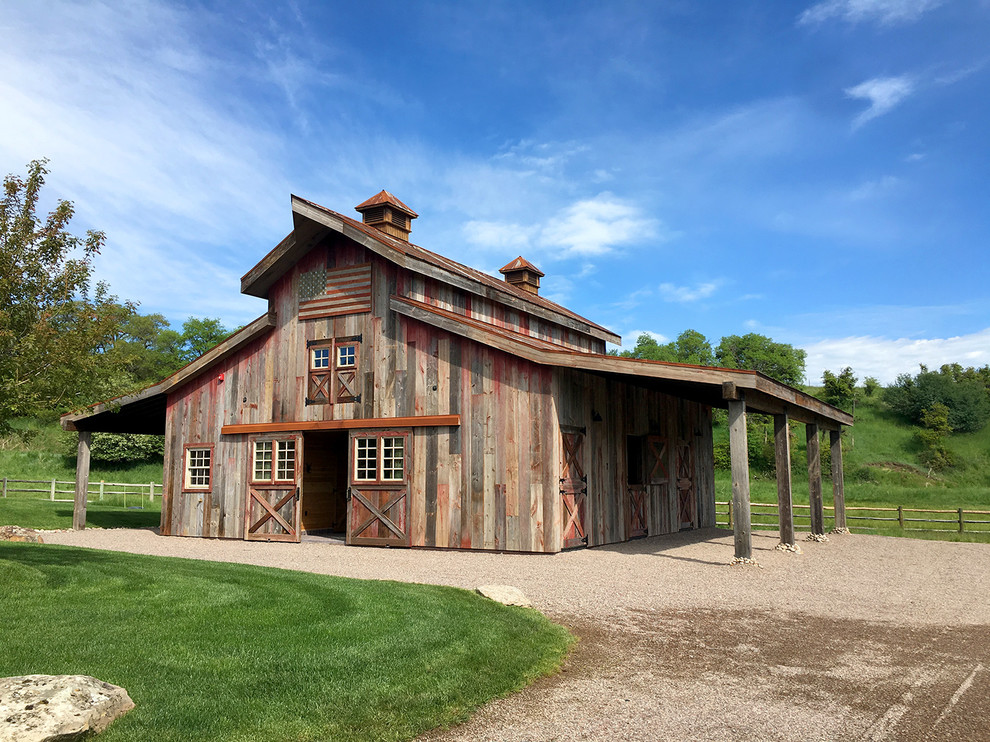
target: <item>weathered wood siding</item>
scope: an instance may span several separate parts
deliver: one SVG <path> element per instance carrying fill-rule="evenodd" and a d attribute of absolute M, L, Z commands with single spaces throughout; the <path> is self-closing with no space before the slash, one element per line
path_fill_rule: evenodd
<path fill-rule="evenodd" d="M 560 425 L 585 431 L 585 459 L 588 485 L 585 524 L 589 547 L 628 540 L 628 510 L 631 501 L 627 456 L 628 436 L 656 437 L 664 442 L 666 481 L 646 479 L 640 486 L 646 490 L 646 516 L 649 536 L 677 532 L 681 526 L 678 516 L 678 493 L 675 472 L 675 448 L 678 443 L 690 446 L 696 528 L 714 526 L 714 488 L 713 445 L 710 408 L 660 392 L 618 380 L 566 369 L 559 369 L 554 373 L 553 396 Z M 644 440 L 644 465 L 652 469 L 649 449 Z"/>

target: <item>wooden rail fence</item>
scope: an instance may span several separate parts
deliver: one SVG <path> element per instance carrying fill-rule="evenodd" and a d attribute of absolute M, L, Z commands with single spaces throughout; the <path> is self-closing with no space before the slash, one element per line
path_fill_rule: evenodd
<path fill-rule="evenodd" d="M 4 477 L 2 481 L 2 497 L 7 499 L 8 493 L 29 496 L 23 499 L 47 500 L 54 502 L 74 502 L 75 481 L 53 480 L 23 480 Z M 122 499 L 125 507 L 129 495 L 139 502 L 146 499 L 151 502 L 162 497 L 162 484 L 153 482 L 145 484 L 105 482 L 106 481 L 90 481 L 87 491 L 87 502 L 97 502 Z"/>
<path fill-rule="evenodd" d="M 851 521 L 866 521 L 886 525 L 896 524 L 905 531 L 921 531 L 941 533 L 969 532 L 990 534 L 990 511 L 981 510 L 908 508 L 901 506 L 888 508 L 846 505 L 848 526 L 852 526 Z M 776 528 L 778 524 L 778 505 L 774 503 L 751 502 L 752 524 L 754 528 Z M 716 525 L 732 527 L 733 517 L 731 501 L 716 501 Z M 793 504 L 793 520 L 810 520 L 810 505 Z M 824 506 L 826 520 L 831 518 L 834 524 L 834 506 Z M 916 523 L 933 524 L 938 527 L 915 526 Z M 915 517 L 921 514 L 953 517 Z M 719 521 L 719 516 L 725 516 L 727 520 Z"/>

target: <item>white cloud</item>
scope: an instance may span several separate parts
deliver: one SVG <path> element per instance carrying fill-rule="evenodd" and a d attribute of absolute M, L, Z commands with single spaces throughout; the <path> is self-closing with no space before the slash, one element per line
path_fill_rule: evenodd
<path fill-rule="evenodd" d="M 900 179 L 894 176 L 885 176 L 876 180 L 867 181 L 854 188 L 849 194 L 850 199 L 856 201 L 863 201 L 873 199 L 897 187 L 901 183 Z"/>
<path fill-rule="evenodd" d="M 582 256 L 603 255 L 622 245 L 654 239 L 670 239 L 660 234 L 661 226 L 658 220 L 646 217 L 639 208 L 606 191 L 596 197 L 576 202 L 560 211 L 557 216 L 543 227 L 540 237 L 541 244 L 562 249 L 564 256 L 578 255 Z"/>
<path fill-rule="evenodd" d="M 959 363 L 964 366 L 981 366 L 990 364 L 990 328 L 963 336 L 924 339 L 859 336 L 823 340 L 810 344 L 801 345 L 808 353 L 806 365 L 809 384 L 820 384 L 823 369 L 835 371 L 847 366 L 851 367 L 860 379 L 871 375 L 885 384 L 893 382 L 900 373 L 916 373 L 920 363 L 935 368 L 948 363 Z"/>
<path fill-rule="evenodd" d="M 915 21 L 925 13 L 940 6 L 944 0 L 825 0 L 810 7 L 800 14 L 797 23 L 805 25 L 817 25 L 834 18 L 838 18 L 852 24 L 873 20 L 881 25 L 890 25 Z"/>
<path fill-rule="evenodd" d="M 487 250 L 521 252 L 530 246 L 533 235 L 537 232 L 536 228 L 508 222 L 502 222 L 478 220 L 472 220 L 465 223 L 463 230 L 464 237 L 471 245 Z"/>
<path fill-rule="evenodd" d="M 865 123 L 890 111 L 915 90 L 915 83 L 908 75 L 893 77 L 880 77 L 871 79 L 845 90 L 848 97 L 869 101 L 870 106 L 853 120 L 853 127 L 857 128 Z"/>
<path fill-rule="evenodd" d="M 679 286 L 669 283 L 662 283 L 659 288 L 661 295 L 665 301 L 672 302 L 689 303 L 698 301 L 712 296 L 717 290 L 721 284 L 720 280 L 710 282 L 698 283 L 693 286 Z"/>

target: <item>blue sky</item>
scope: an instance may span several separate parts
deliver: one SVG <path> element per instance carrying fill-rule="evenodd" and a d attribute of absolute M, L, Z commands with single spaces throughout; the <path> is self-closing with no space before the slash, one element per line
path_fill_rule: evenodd
<path fill-rule="evenodd" d="M 5 2 L 0 29 L 0 171 L 21 173 L 31 158 L 51 158 L 48 194 L 76 202 L 75 229 L 103 228 L 109 240 L 96 268 L 115 293 L 179 324 L 189 315 L 219 317 L 228 325 L 242 324 L 265 311 L 261 300 L 239 295 L 239 278 L 291 229 L 290 192 L 345 213 L 384 187 L 418 211 L 412 241 L 489 272 L 521 254 L 543 269 L 543 294 L 621 334 L 628 348 L 642 331 L 669 339 L 692 327 L 716 342 L 724 335 L 759 332 L 808 350 L 808 383 L 819 383 L 823 367 L 888 380 L 923 363 L 990 364 L 990 220 L 990 0 L 877 0 L 555 3 L 516 2 L 238 3 Z"/>

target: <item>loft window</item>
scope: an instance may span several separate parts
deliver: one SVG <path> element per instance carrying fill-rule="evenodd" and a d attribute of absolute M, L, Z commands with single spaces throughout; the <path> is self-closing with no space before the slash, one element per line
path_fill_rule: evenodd
<path fill-rule="evenodd" d="M 407 435 L 393 433 L 379 434 L 361 434 L 354 437 L 353 479 L 354 483 L 401 483 L 405 481 L 408 455 Z"/>
<path fill-rule="evenodd" d="M 254 440 L 252 482 L 259 483 L 294 482 L 296 477 L 296 443 L 294 438 L 285 440 Z"/>
<path fill-rule="evenodd" d="M 312 349 L 311 354 L 311 369 L 316 370 L 329 368 L 330 364 L 330 347 L 317 347 Z"/>
<path fill-rule="evenodd" d="M 212 484 L 212 470 L 213 446 L 187 446 L 185 448 L 185 470 L 183 484 L 183 491 L 209 491 Z"/>
<path fill-rule="evenodd" d="M 337 346 L 337 368 L 350 368 L 356 366 L 356 344 L 350 343 Z"/>

